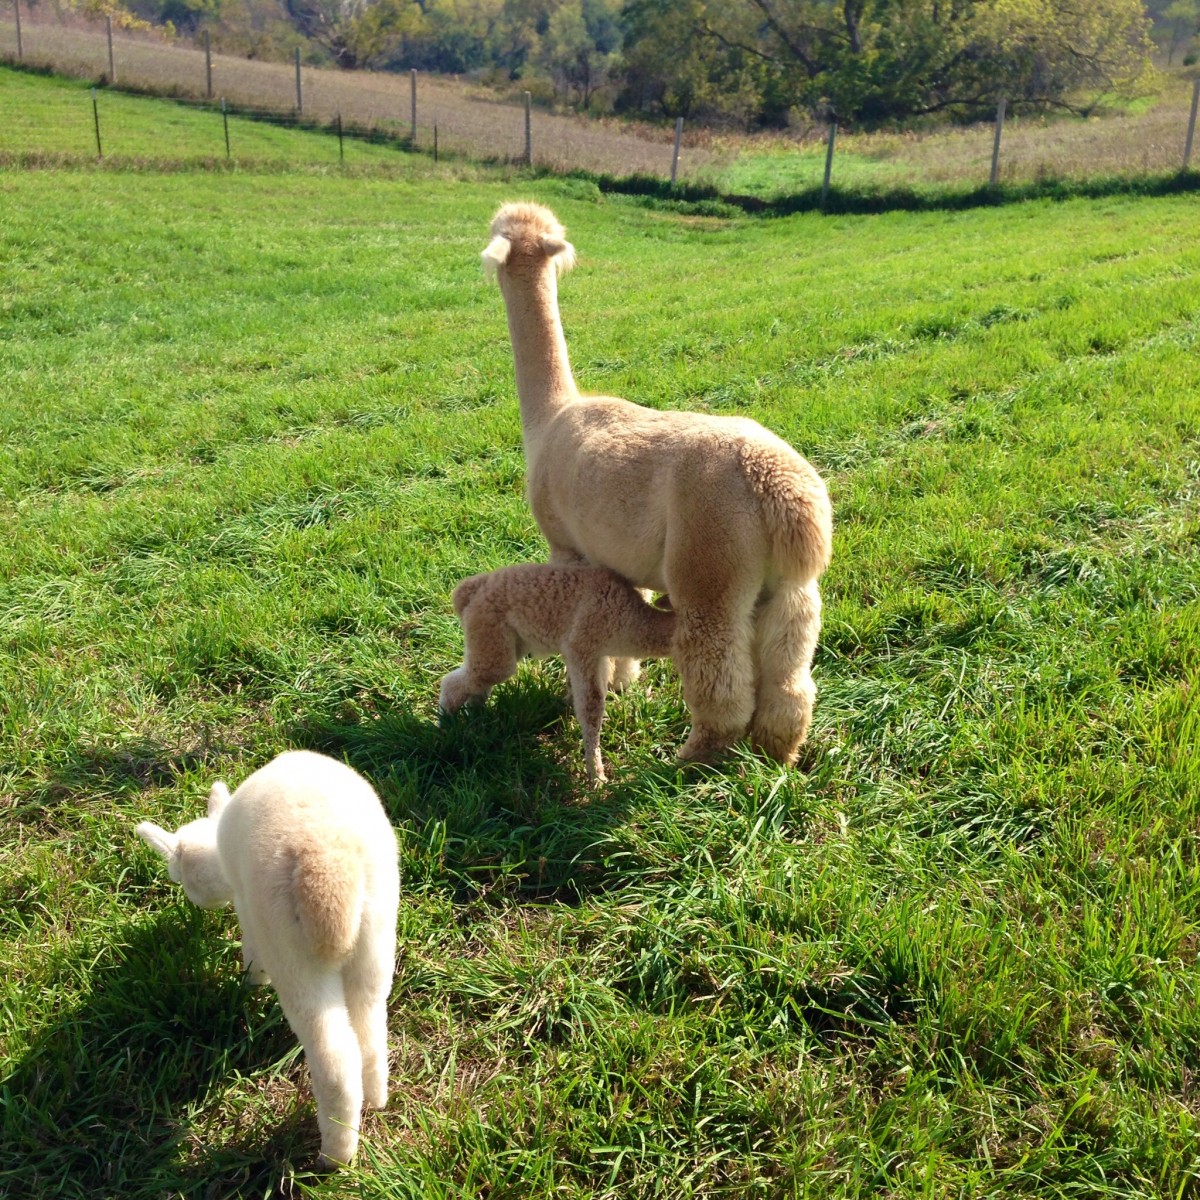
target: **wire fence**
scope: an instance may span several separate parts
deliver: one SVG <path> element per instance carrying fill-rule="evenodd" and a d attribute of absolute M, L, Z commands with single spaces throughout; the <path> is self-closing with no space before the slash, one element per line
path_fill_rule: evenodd
<path fill-rule="evenodd" d="M 344 142 L 393 140 L 433 154 L 460 156 L 483 161 L 528 162 L 551 169 L 669 177 L 673 157 L 672 130 L 549 113 L 530 107 L 527 96 L 505 101 L 465 83 L 426 75 L 338 71 L 309 66 L 298 59 L 290 63 L 266 62 L 217 53 L 202 34 L 195 45 L 152 32 L 128 32 L 72 14 L 57 14 L 7 2 L 8 21 L 0 20 L 0 59 L 135 91 L 219 107 L 223 98 L 230 113 L 294 126 L 335 131 L 340 118 Z M 685 146 L 677 168 L 683 177 L 704 167 L 713 156 L 702 146 Z M 37 149 L 16 145 L 13 123 L 6 113 L 0 147 Z M 110 138 L 105 154 L 123 153 L 119 140 Z M 241 153 L 231 134 L 233 158 Z"/>
<path fill-rule="evenodd" d="M 0 111 L 0 151 L 170 158 L 249 160 L 332 161 L 333 151 L 310 142 L 285 144 L 254 125 L 336 132 L 336 162 L 364 161 L 379 144 L 475 160 L 526 163 L 559 171 L 579 170 L 618 176 L 642 175 L 682 183 L 716 180 L 737 154 L 704 130 L 686 131 L 682 119 L 668 129 L 535 111 L 528 96 L 505 102 L 464 82 L 410 73 L 341 72 L 305 65 L 298 50 L 292 63 L 266 62 L 215 53 L 205 33 L 192 45 L 159 33 L 120 31 L 108 23 L 11 3 L 9 22 L 0 21 L 0 58 L 137 92 L 171 97 L 197 116 L 190 126 L 171 129 L 152 129 L 109 88 L 90 97 L 88 144 L 81 144 L 78 114 L 63 114 L 63 130 L 34 130 L 17 111 Z M 1084 179 L 1102 175 L 1133 176 L 1190 169 L 1200 91 L 1200 77 L 1185 95 L 1133 119 L 1050 123 L 1007 119 L 1001 99 L 994 123 L 924 135 L 840 135 L 836 126 L 811 127 L 792 144 L 809 175 L 792 183 L 819 188 L 823 198 L 833 185 L 897 187 L 1034 182 L 1045 177 Z"/>

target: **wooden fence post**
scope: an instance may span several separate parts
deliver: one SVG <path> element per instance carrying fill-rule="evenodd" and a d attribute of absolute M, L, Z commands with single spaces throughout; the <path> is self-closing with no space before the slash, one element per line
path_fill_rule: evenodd
<path fill-rule="evenodd" d="M 438 135 L 438 124 L 436 119 L 433 125 L 433 157 L 435 164 L 437 163 L 439 158 Z"/>
<path fill-rule="evenodd" d="M 14 0 L 14 6 L 16 21 L 17 56 L 19 61 L 23 59 L 23 52 L 22 33 L 20 9 L 20 0 Z"/>
<path fill-rule="evenodd" d="M 526 166 L 532 166 L 531 112 L 531 95 L 530 91 L 524 91 L 524 114 L 525 148 L 524 158 Z"/>
<path fill-rule="evenodd" d="M 1006 99 L 1002 97 L 998 103 L 995 122 L 993 148 L 990 176 L 990 186 L 996 186 L 999 181 L 999 158 L 1001 141 L 1006 105 Z"/>
<path fill-rule="evenodd" d="M 339 164 L 344 165 L 343 127 L 340 110 L 337 113 L 337 129 L 339 148 Z"/>
<path fill-rule="evenodd" d="M 410 140 L 411 146 L 415 148 L 417 137 L 417 71 L 414 67 L 410 72 L 410 95 L 411 125 Z"/>
<path fill-rule="evenodd" d="M 112 21 L 111 15 L 107 15 L 106 20 L 107 46 L 108 51 L 109 73 L 109 84 L 114 86 L 117 80 L 115 68 L 115 63 L 113 42 Z"/>
<path fill-rule="evenodd" d="M 674 145 L 670 179 L 672 186 L 676 185 L 677 171 L 683 125 L 683 116 L 678 116 L 676 123 Z"/>
<path fill-rule="evenodd" d="M 213 91 L 211 46 L 210 31 L 206 29 L 204 33 L 206 72 L 206 98 L 210 101 L 213 97 Z"/>
<path fill-rule="evenodd" d="M 836 120 L 831 120 L 829 130 L 825 165 L 821 196 L 821 207 L 825 207 L 831 182 L 831 176 L 837 128 Z"/>
<path fill-rule="evenodd" d="M 227 162 L 230 158 L 230 142 L 226 101 L 224 97 L 221 98 L 221 108 L 223 119 L 226 152 Z"/>
<path fill-rule="evenodd" d="M 1183 165 L 1183 170 L 1188 171 L 1193 145 L 1194 135 L 1197 118 L 1197 111 L 1200 104 L 1200 77 L 1194 79 L 1193 92 L 1186 141 Z"/>
<path fill-rule="evenodd" d="M 295 74 L 296 96 L 296 110 L 298 115 L 302 115 L 303 111 L 302 98 L 301 70 L 300 51 L 298 46 L 295 51 Z"/>
<path fill-rule="evenodd" d="M 98 159 L 102 159 L 102 151 L 96 87 L 91 87 L 91 94 L 93 109 L 95 134 Z"/>

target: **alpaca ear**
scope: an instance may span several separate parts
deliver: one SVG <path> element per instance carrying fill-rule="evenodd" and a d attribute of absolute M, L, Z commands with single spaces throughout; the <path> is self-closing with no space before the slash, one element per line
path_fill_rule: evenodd
<path fill-rule="evenodd" d="M 153 823 L 147 821 L 139 824 L 135 831 L 137 835 L 162 857 L 169 861 L 176 853 L 178 846 L 178 836 L 170 833 Z"/>
<path fill-rule="evenodd" d="M 548 234 L 542 234 L 539 243 L 544 253 L 553 260 L 559 273 L 569 270 L 575 265 L 575 251 L 573 245 L 564 239 L 554 237 Z"/>
<path fill-rule="evenodd" d="M 209 818 L 218 818 L 230 800 L 230 794 L 226 784 L 222 781 L 216 781 L 210 791 L 207 803 L 207 814 Z"/>
<path fill-rule="evenodd" d="M 510 240 L 501 235 L 496 235 L 481 254 L 484 271 L 487 278 L 494 278 L 499 267 L 507 262 L 511 246 Z"/>

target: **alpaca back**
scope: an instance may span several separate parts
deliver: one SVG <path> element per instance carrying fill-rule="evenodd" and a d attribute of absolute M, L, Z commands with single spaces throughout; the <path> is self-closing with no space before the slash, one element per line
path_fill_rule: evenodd
<path fill-rule="evenodd" d="M 398 892 L 395 835 L 372 788 L 356 773 L 332 759 L 302 751 L 284 754 L 247 779 L 236 791 L 218 820 L 217 845 L 244 932 L 253 931 L 255 950 L 267 972 L 274 978 L 303 962 L 333 966 L 348 958 L 358 942 L 366 908 L 375 907 L 394 914 Z"/>

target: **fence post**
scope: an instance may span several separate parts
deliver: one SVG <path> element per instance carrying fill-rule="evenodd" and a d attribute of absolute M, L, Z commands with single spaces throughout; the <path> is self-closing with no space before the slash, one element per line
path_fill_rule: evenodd
<path fill-rule="evenodd" d="M 337 113 L 337 128 L 339 147 L 339 164 L 344 165 L 343 127 L 340 110 Z"/>
<path fill-rule="evenodd" d="M 678 163 L 683 125 L 683 117 L 679 116 L 676 121 L 674 145 L 670 179 L 672 186 L 676 183 Z"/>
<path fill-rule="evenodd" d="M 433 127 L 433 155 L 434 163 L 436 164 L 439 158 L 438 141 L 438 125 L 435 119 Z"/>
<path fill-rule="evenodd" d="M 106 20 L 107 44 L 108 51 L 109 71 L 109 84 L 114 86 L 117 80 L 116 76 L 113 41 L 112 22 L 111 15 L 107 15 Z"/>
<path fill-rule="evenodd" d="M 411 127 L 410 140 L 411 146 L 415 148 L 417 136 L 417 71 L 414 67 L 410 72 L 410 97 Z"/>
<path fill-rule="evenodd" d="M 998 103 L 995 123 L 993 149 L 990 176 L 990 186 L 998 185 L 999 177 L 999 157 L 1003 124 L 1006 107 L 1006 99 L 1002 97 Z"/>
<path fill-rule="evenodd" d="M 1200 104 L 1200 76 L 1194 80 L 1192 99 L 1186 141 L 1183 165 L 1183 170 L 1188 171 L 1193 145 L 1194 135 L 1197 118 L 1197 111 Z"/>
<path fill-rule="evenodd" d="M 298 116 L 303 114 L 302 100 L 301 69 L 300 54 L 300 50 L 298 46 L 295 51 L 295 74 L 296 96 L 296 108 Z"/>
<path fill-rule="evenodd" d="M 525 152 L 524 156 L 526 166 L 532 166 L 531 112 L 531 94 L 528 90 L 524 92 Z"/>
<path fill-rule="evenodd" d="M 23 52 L 22 33 L 20 9 L 20 0 L 14 0 L 14 7 L 16 19 L 17 60 L 23 59 Z"/>
<path fill-rule="evenodd" d="M 211 46 L 210 31 L 206 29 L 204 33 L 205 49 L 206 77 L 206 98 L 210 101 L 213 97 L 212 65 L 211 54 Z"/>
<path fill-rule="evenodd" d="M 98 159 L 102 159 L 102 151 L 96 87 L 92 86 L 91 93 L 93 109 L 95 134 Z"/>
<path fill-rule="evenodd" d="M 829 192 L 837 128 L 836 120 L 831 120 L 828 137 L 824 174 L 821 195 L 821 205 L 824 209 Z"/>
<path fill-rule="evenodd" d="M 226 101 L 223 96 L 221 99 L 221 108 L 223 119 L 226 152 L 227 162 L 230 158 L 230 145 L 228 119 Z"/>

